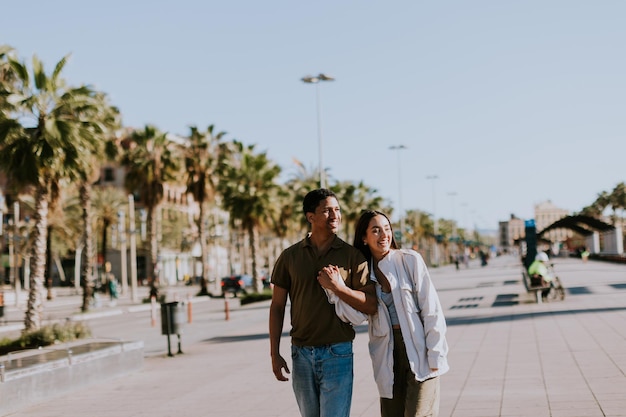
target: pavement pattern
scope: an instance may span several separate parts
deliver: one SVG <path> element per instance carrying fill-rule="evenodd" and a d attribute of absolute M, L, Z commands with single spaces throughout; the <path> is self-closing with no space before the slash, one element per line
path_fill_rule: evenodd
<path fill-rule="evenodd" d="M 450 371 L 441 378 L 441 417 L 626 417 L 626 265 L 559 257 L 553 261 L 567 293 L 564 301 L 538 304 L 523 286 L 520 261 L 512 255 L 493 258 L 485 268 L 472 261 L 469 268 L 448 266 L 430 270 L 447 318 Z M 277 382 L 271 371 L 268 335 L 268 301 L 237 307 L 227 325 L 221 325 L 219 334 L 207 330 L 205 338 L 186 346 L 183 354 L 169 357 L 165 354 L 147 356 L 140 371 L 85 387 L 78 387 L 67 395 L 31 405 L 9 415 L 13 417 L 124 416 L 168 417 L 172 416 L 269 417 L 299 417 L 290 382 Z M 367 351 L 367 328 L 359 325 L 354 345 L 355 357 L 354 391 L 351 417 L 379 417 L 379 400 Z M 289 363 L 289 328 L 287 319 L 280 350 Z"/>

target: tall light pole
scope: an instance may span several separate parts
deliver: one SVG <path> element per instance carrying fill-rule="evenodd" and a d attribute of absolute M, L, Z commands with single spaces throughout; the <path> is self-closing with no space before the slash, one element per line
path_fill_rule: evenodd
<path fill-rule="evenodd" d="M 467 207 L 470 205 L 466 202 L 462 202 L 464 203 L 461 203 L 461 207 L 463 207 L 463 228 L 465 231 L 466 236 L 467 234 L 468 227 L 467 216 Z"/>
<path fill-rule="evenodd" d="M 2 195 L 2 190 L 0 190 L 0 236 L 2 236 L 3 232 L 3 215 L 6 210 L 5 199 L 3 193 Z"/>
<path fill-rule="evenodd" d="M 120 243 L 121 274 L 122 294 L 127 295 L 128 293 L 128 286 L 127 253 L 126 226 L 125 213 L 122 209 L 117 212 L 118 232 Z"/>
<path fill-rule="evenodd" d="M 452 238 L 456 237 L 456 223 L 457 225 L 455 218 L 455 198 L 458 194 L 455 192 L 448 192 L 448 196 L 452 197 L 451 198 L 452 216 L 451 218 L 452 222 Z"/>
<path fill-rule="evenodd" d="M 438 246 L 437 238 L 438 232 L 438 222 L 436 212 L 436 202 L 435 181 L 439 177 L 436 175 L 430 175 L 425 178 L 428 180 L 432 180 L 432 185 L 433 207 L 433 218 L 434 224 L 433 226 L 435 238 L 434 253 L 434 264 L 438 265 L 439 261 Z"/>
<path fill-rule="evenodd" d="M 332 77 L 322 73 L 318 74 L 320 75 L 314 76 L 306 76 L 301 79 L 304 83 L 312 84 L 316 84 L 316 95 L 317 127 L 319 151 L 319 166 L 320 184 L 320 188 L 326 188 L 326 181 L 323 164 L 323 147 L 321 123 L 321 106 L 319 84 L 322 81 L 332 81 L 336 80 Z"/>
<path fill-rule="evenodd" d="M 19 200 L 13 203 L 13 217 L 12 222 L 9 226 L 10 233 L 9 234 L 10 243 L 9 250 L 9 255 L 12 266 L 10 270 L 11 278 L 14 284 L 15 296 L 15 306 L 19 306 L 21 289 L 21 282 L 18 265 L 19 263 L 19 251 L 17 246 L 17 242 L 19 238 L 19 230 L 20 208 Z M 29 278 L 24 277 L 25 282 Z"/>
<path fill-rule="evenodd" d="M 397 150 L 398 181 L 398 207 L 400 226 L 400 242 L 398 243 L 402 244 L 404 239 L 403 238 L 405 230 L 405 224 L 402 201 L 402 178 L 401 163 L 401 159 L 400 155 L 401 151 L 407 149 L 406 145 L 399 144 L 401 145 L 393 145 L 388 148 L 391 150 Z"/>
<path fill-rule="evenodd" d="M 453 240 L 453 244 L 451 245 L 452 249 L 452 255 L 457 265 L 458 270 L 458 252 L 457 254 L 458 246 L 458 239 L 456 239 L 457 224 L 455 218 L 455 198 L 457 194 L 456 192 L 448 192 L 448 194 L 451 198 L 451 204 L 452 210 L 451 223 L 452 229 L 451 233 L 451 237 Z"/>
<path fill-rule="evenodd" d="M 131 301 L 137 301 L 137 270 L 136 247 L 137 247 L 136 240 L 135 212 L 134 199 L 134 195 L 130 194 L 128 196 L 129 227 L 130 251 L 130 269 L 131 291 Z"/>

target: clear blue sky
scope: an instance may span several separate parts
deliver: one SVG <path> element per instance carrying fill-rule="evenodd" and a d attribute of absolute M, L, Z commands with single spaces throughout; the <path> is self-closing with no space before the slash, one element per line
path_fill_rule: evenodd
<path fill-rule="evenodd" d="M 401 183 L 403 208 L 435 211 L 438 217 L 455 218 L 462 227 L 495 228 L 512 213 L 524 219 L 532 218 L 534 204 L 547 200 L 566 210 L 578 211 L 595 200 L 597 194 L 625 181 L 626 131 L 626 1 L 620 0 L 580 0 L 328 1 L 306 2 L 279 0 L 178 1 L 118 1 L 38 0 L 3 4 L 0 42 L 12 45 L 25 60 L 37 53 L 49 71 L 64 54 L 73 54 L 63 74 L 71 84 L 88 83 L 109 94 L 112 103 L 120 108 L 127 126 L 141 127 L 149 122 L 173 134 L 186 135 L 191 124 L 204 129 L 212 123 L 228 137 L 253 145 L 283 167 L 285 179 L 295 172 L 294 157 L 312 169 L 318 164 L 318 146 L 315 85 L 301 83 L 301 77 L 324 72 L 337 79 L 320 85 L 324 163 L 333 179 L 362 181 L 397 206 Z M 401 152 L 388 150 L 399 143 L 409 148 Z"/>

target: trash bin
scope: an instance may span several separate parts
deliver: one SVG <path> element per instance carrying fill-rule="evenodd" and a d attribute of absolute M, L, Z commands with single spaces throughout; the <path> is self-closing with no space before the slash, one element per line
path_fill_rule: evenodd
<path fill-rule="evenodd" d="M 0 318 L 3 317 L 4 317 L 4 292 L 0 291 Z"/>
<path fill-rule="evenodd" d="M 178 308 L 179 302 L 170 302 L 168 303 L 161 303 L 161 325 L 162 335 L 181 334 L 184 321 L 184 313 L 182 309 Z"/>

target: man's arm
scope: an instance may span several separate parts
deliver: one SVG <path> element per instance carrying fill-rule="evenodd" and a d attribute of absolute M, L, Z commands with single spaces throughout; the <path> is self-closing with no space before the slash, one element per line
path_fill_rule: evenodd
<path fill-rule="evenodd" d="M 377 303 L 374 285 L 367 285 L 357 290 L 352 289 L 344 285 L 339 285 L 337 280 L 342 279 L 337 266 L 331 265 L 323 268 L 319 273 L 317 279 L 321 286 L 333 291 L 341 300 L 357 310 L 368 315 L 372 315 L 377 313 Z"/>
<path fill-rule="evenodd" d="M 272 294 L 272 299 L 270 307 L 269 320 L 269 328 L 270 350 L 273 372 L 277 380 L 282 381 L 288 381 L 288 378 L 283 374 L 282 369 L 289 375 L 290 371 L 285 360 L 280 354 L 280 343 L 284 321 L 285 310 L 288 294 L 287 290 L 274 284 Z"/>

